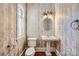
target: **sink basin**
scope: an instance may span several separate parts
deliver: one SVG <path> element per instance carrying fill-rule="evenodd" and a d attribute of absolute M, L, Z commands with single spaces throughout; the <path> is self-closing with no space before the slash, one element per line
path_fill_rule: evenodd
<path fill-rule="evenodd" d="M 55 36 L 42 36 L 42 40 L 50 40 L 48 41 L 53 40 L 57 40 L 59 39 Z"/>
<path fill-rule="evenodd" d="M 32 38 L 30 37 L 26 40 L 37 40 L 37 38 Z"/>

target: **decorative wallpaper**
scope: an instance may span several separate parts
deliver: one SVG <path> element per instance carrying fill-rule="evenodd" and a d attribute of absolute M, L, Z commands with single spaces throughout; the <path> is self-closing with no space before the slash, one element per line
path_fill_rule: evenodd
<path fill-rule="evenodd" d="M 0 28 L 1 26 L 0 33 L 0 39 L 1 37 L 0 42 L 0 55 L 17 55 L 17 51 L 16 53 L 17 49 L 16 36 L 16 4 L 0 4 L 0 17 L 1 15 L 0 20 Z"/>
<path fill-rule="evenodd" d="M 61 53 L 60 51 L 61 55 L 70 56 L 72 56 L 79 55 L 79 49 L 78 45 L 79 39 L 79 31 L 77 30 L 72 29 L 72 27 L 70 25 L 73 20 L 79 19 L 79 10 L 78 6 L 79 4 L 55 4 L 55 13 L 56 11 L 55 18 L 55 32 L 56 34 L 55 35 L 59 37 L 61 40 Z"/>
<path fill-rule="evenodd" d="M 41 36 L 46 34 L 46 30 L 45 32 L 44 28 L 42 24 L 43 24 L 43 15 L 44 17 L 43 13 L 49 11 L 50 11 L 54 12 L 55 10 L 55 5 L 53 4 L 45 4 L 47 3 L 43 4 L 39 4 L 41 3 L 35 4 L 31 3 L 33 4 L 27 4 L 27 36 L 32 37 L 41 37 Z M 54 35 L 55 29 L 54 23 L 55 23 L 53 19 L 52 22 L 52 32 L 48 32 L 52 35 Z"/>

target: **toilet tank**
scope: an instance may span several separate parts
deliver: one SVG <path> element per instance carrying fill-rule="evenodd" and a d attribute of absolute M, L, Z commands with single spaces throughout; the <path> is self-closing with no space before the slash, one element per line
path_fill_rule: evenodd
<path fill-rule="evenodd" d="M 35 47 L 36 46 L 36 42 L 37 38 L 28 38 L 28 46 L 31 47 Z"/>

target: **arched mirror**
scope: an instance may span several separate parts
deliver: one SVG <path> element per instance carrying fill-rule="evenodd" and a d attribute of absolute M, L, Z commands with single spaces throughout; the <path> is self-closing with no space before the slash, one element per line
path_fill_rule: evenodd
<path fill-rule="evenodd" d="M 52 19 L 47 17 L 48 18 L 45 18 L 43 22 L 43 26 L 44 30 L 48 31 L 52 31 Z"/>
<path fill-rule="evenodd" d="M 55 28 L 54 17 L 54 13 L 51 11 L 46 11 L 48 12 L 44 12 L 43 15 L 42 23 L 43 27 L 42 25 L 43 29 L 43 35 L 54 35 L 55 30 L 54 32 L 55 29 L 54 26 Z"/>

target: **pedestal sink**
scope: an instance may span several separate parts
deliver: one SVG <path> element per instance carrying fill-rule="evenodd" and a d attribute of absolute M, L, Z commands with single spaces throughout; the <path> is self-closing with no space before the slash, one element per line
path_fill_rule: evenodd
<path fill-rule="evenodd" d="M 42 36 L 42 40 L 50 41 L 53 40 L 57 40 L 59 39 L 55 36 Z"/>
<path fill-rule="evenodd" d="M 42 36 L 42 40 L 46 41 L 46 53 L 47 55 L 51 55 L 50 52 L 50 41 L 54 41 L 59 40 L 56 36 Z"/>

